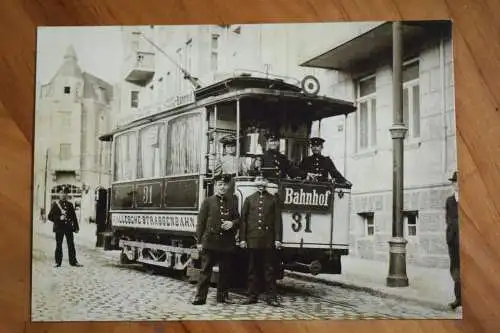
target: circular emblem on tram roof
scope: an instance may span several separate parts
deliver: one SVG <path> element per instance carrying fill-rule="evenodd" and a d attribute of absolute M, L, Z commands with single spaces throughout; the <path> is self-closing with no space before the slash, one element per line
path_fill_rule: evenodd
<path fill-rule="evenodd" d="M 304 93 L 305 94 L 309 96 L 314 96 L 318 94 L 320 87 L 319 81 L 316 77 L 311 75 L 307 75 L 302 79 L 301 84 L 302 89 Z"/>

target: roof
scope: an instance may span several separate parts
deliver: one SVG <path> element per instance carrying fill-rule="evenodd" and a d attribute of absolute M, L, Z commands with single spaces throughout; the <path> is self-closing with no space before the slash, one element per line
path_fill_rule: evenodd
<path fill-rule="evenodd" d="M 98 78 L 98 77 L 86 72 L 83 73 L 84 85 L 83 98 L 95 99 L 99 99 L 98 92 L 97 94 L 97 89 L 103 89 L 104 93 L 105 103 L 111 103 L 113 96 L 113 86 L 107 82 L 102 79 Z"/>
<path fill-rule="evenodd" d="M 278 89 L 284 91 L 293 91 L 297 92 L 301 91 L 301 87 L 287 83 L 280 79 L 276 79 L 257 77 L 253 77 L 249 74 L 243 74 L 238 76 L 234 76 L 223 80 L 202 88 L 197 89 L 195 92 L 195 97 L 197 100 L 211 96 L 215 96 L 239 89 L 248 88 L 257 88 Z"/>
<path fill-rule="evenodd" d="M 60 76 L 67 77 L 82 77 L 82 71 L 78 64 L 78 60 L 74 49 L 72 45 L 68 46 L 68 47 L 64 56 L 64 62 L 56 73 L 54 77 Z"/>
<path fill-rule="evenodd" d="M 366 62 L 372 61 L 375 56 L 382 55 L 390 57 L 392 53 L 392 22 L 384 22 L 368 31 L 357 36 L 333 48 L 302 63 L 301 66 L 331 69 L 348 72 Z M 445 21 L 437 20 L 435 21 L 402 21 L 402 38 L 405 45 L 402 50 L 408 50 L 410 46 L 435 38 L 439 38 L 444 34 L 451 34 L 451 21 Z"/>

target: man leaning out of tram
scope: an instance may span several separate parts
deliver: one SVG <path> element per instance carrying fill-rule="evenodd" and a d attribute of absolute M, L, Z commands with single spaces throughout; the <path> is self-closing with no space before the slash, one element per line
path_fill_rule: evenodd
<path fill-rule="evenodd" d="M 312 155 L 305 157 L 300 164 L 300 168 L 304 171 L 305 177 L 309 180 L 315 180 L 324 182 L 328 181 L 329 174 L 335 182 L 339 184 L 344 184 L 351 188 L 352 183 L 347 180 L 338 170 L 330 157 L 322 155 L 323 144 L 325 140 L 318 137 L 314 137 L 310 139 L 310 146 L 312 153 Z"/>
<path fill-rule="evenodd" d="M 226 195 L 231 181 L 231 176 L 220 174 L 214 178 L 215 184 L 215 193 L 203 201 L 199 213 L 196 234 L 197 246 L 201 253 L 201 269 L 198 281 L 196 295 L 192 303 L 195 305 L 205 305 L 212 273 L 213 267 L 217 262 L 219 269 L 217 287 L 216 303 L 228 303 L 227 294 L 229 283 L 231 255 L 236 248 L 235 239 L 236 232 L 239 227 L 239 216 L 237 199 L 235 195 Z"/>

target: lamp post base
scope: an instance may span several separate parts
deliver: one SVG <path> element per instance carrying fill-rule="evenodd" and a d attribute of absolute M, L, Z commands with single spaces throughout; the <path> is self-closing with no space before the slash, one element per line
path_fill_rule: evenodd
<path fill-rule="evenodd" d="M 406 272 L 406 246 L 407 242 L 404 238 L 394 237 L 389 242 L 390 247 L 389 270 L 389 274 L 386 281 L 388 287 L 405 287 L 409 286 L 408 278 Z"/>

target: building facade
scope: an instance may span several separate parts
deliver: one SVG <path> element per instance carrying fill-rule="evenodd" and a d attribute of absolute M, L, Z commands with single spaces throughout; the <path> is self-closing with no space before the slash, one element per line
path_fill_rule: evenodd
<path fill-rule="evenodd" d="M 111 112 L 113 96 L 113 87 L 108 83 L 89 73 L 85 72 L 80 68 L 74 48 L 70 46 L 64 56 L 62 65 L 49 82 L 39 86 L 37 99 L 35 129 L 35 203 L 35 212 L 45 209 L 45 213 L 50 208 L 51 202 L 57 198 L 57 189 L 61 186 L 67 186 L 71 190 L 70 199 L 74 202 L 81 220 L 87 220 L 95 215 L 94 200 L 95 189 L 109 186 L 111 170 L 111 147 L 99 141 L 97 137 L 111 129 Z"/>
<path fill-rule="evenodd" d="M 326 140 L 323 153 L 331 157 L 340 171 L 353 183 L 351 213 L 351 255 L 366 259 L 388 261 L 389 243 L 392 231 L 392 142 L 389 129 L 392 125 L 392 68 L 390 23 L 367 22 L 318 24 L 202 26 L 159 27 L 155 26 L 124 28 L 123 35 L 127 56 L 124 62 L 122 82 L 120 86 L 120 110 L 117 115 L 116 126 L 147 115 L 161 111 L 174 100 L 192 92 L 195 85 L 185 78 L 185 71 L 196 78 L 201 85 L 206 85 L 234 73 L 243 72 L 258 76 L 275 76 L 299 85 L 304 75 L 315 75 L 321 84 L 320 94 L 355 102 L 358 110 L 346 118 L 329 118 L 315 124 L 312 133 L 321 136 Z M 456 168 L 456 152 L 453 69 L 451 38 L 446 28 L 408 25 L 405 29 L 404 80 L 403 98 L 405 119 L 409 128 L 405 144 L 404 179 L 404 210 L 405 236 L 408 241 L 408 262 L 431 267 L 447 267 L 447 255 L 444 234 L 444 201 L 450 190 L 447 179 Z"/>

